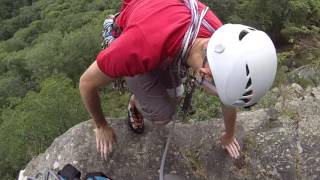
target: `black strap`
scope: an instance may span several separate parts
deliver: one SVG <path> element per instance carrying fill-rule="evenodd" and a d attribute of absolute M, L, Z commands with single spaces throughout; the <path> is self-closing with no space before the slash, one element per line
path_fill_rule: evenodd
<path fill-rule="evenodd" d="M 70 164 L 68 164 L 64 166 L 63 169 L 58 172 L 59 175 L 67 179 L 68 180 L 73 180 L 80 179 L 81 175 L 81 172 L 79 171 L 73 166 Z"/>
<path fill-rule="evenodd" d="M 113 20 L 112 30 L 114 38 L 116 38 L 120 36 L 122 32 L 121 28 L 117 25 L 116 20 L 117 18 L 120 14 L 120 12 L 119 12 L 115 14 Z"/>

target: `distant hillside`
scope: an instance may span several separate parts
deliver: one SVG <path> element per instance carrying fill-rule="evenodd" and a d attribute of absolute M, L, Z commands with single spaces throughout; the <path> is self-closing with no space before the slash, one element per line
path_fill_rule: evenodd
<path fill-rule="evenodd" d="M 0 7 L 0 114 L 0 147 L 6 147 L 0 149 L 0 179 L 14 179 L 19 169 L 24 166 L 26 162 L 47 148 L 54 138 L 65 131 L 70 127 L 89 117 L 81 103 L 77 86 L 80 75 L 94 60 L 100 49 L 100 37 L 103 19 L 107 15 L 117 11 L 120 1 L 86 0 L 42 0 L 34 1 L 30 0 L 18 1 L 0 0 Z M 61 121 L 65 117 L 69 117 L 67 122 Z"/>

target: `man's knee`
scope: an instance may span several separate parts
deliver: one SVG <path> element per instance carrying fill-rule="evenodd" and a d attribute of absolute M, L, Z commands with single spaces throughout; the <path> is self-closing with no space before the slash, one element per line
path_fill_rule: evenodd
<path fill-rule="evenodd" d="M 174 115 L 176 110 L 176 108 L 175 104 L 171 103 L 166 106 L 162 106 L 157 113 L 156 111 L 153 117 L 151 117 L 151 121 L 155 124 L 160 125 L 165 125 L 172 121 Z"/>
<path fill-rule="evenodd" d="M 153 121 L 153 124 L 161 126 L 163 126 L 167 124 L 171 121 L 172 121 L 172 118 L 168 119 L 167 119 L 159 121 Z"/>

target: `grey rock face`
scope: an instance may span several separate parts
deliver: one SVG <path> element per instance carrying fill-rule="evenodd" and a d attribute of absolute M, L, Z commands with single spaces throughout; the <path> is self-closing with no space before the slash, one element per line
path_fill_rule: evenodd
<path fill-rule="evenodd" d="M 241 145 L 242 151 L 241 158 L 233 161 L 219 143 L 219 138 L 224 129 L 223 122 L 220 118 L 194 124 L 187 124 L 177 123 L 166 160 L 165 173 L 170 173 L 169 178 L 179 178 L 175 174 L 185 179 L 200 180 L 233 179 L 320 179 L 320 144 L 320 98 L 318 97 L 320 88 L 310 88 L 305 90 L 298 85 L 294 85 L 280 91 L 285 93 L 279 95 L 280 105 L 264 109 L 239 113 L 237 125 L 237 137 Z M 114 152 L 104 161 L 96 151 L 94 128 L 92 121 L 84 122 L 74 127 L 56 139 L 48 149 L 29 163 L 26 168 L 25 175 L 33 175 L 46 168 L 57 170 L 62 168 L 65 164 L 70 163 L 79 169 L 83 175 L 87 172 L 100 171 L 116 180 L 153 180 L 158 179 L 161 158 L 171 126 L 155 127 L 147 122 L 145 134 L 137 135 L 131 132 L 124 120 L 109 120 L 117 135 L 118 141 L 114 148 Z"/>
<path fill-rule="evenodd" d="M 292 80 L 290 81 L 295 82 L 294 79 L 298 77 L 298 78 L 302 79 L 307 82 L 311 83 L 315 85 L 319 85 L 320 83 L 320 76 L 319 67 L 312 65 L 307 65 L 300 67 L 292 71 L 289 75 L 289 80 Z"/>

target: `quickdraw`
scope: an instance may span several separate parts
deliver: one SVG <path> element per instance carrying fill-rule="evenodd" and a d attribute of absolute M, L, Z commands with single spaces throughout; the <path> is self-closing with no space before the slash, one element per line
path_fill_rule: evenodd
<path fill-rule="evenodd" d="M 121 33 L 121 29 L 115 24 L 116 19 L 120 13 L 116 13 L 115 15 L 108 15 L 105 19 L 103 24 L 102 37 L 102 41 L 101 45 L 102 49 L 104 49 L 110 46 L 110 45 Z M 122 78 L 118 78 L 120 79 L 113 80 L 112 85 L 113 89 L 117 91 L 121 95 L 125 93 L 128 89 L 126 86 L 125 80 Z"/>

